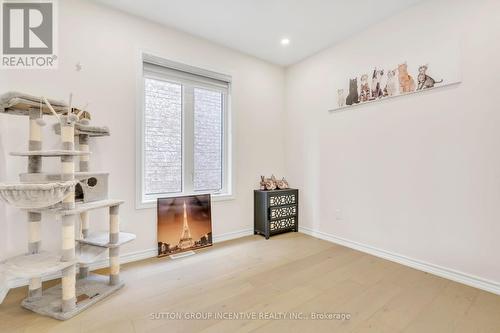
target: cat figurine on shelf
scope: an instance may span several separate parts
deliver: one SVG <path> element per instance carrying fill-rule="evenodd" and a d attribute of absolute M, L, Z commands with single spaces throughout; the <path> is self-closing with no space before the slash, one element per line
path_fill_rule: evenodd
<path fill-rule="evenodd" d="M 276 188 L 281 189 L 285 189 L 289 188 L 289 187 L 288 183 L 284 177 L 283 176 L 281 180 L 277 180 L 275 176 L 273 175 L 272 174 L 271 178 L 265 178 L 265 176 L 261 176 L 260 186 L 260 190 L 275 190 Z"/>
<path fill-rule="evenodd" d="M 289 187 L 288 183 L 284 177 L 283 176 L 281 180 L 277 180 L 276 183 L 278 189 L 288 189 Z"/>
<path fill-rule="evenodd" d="M 384 89 L 384 96 L 394 96 L 397 92 L 396 72 L 398 70 L 389 70 L 387 73 L 387 81 L 386 85 Z"/>
<path fill-rule="evenodd" d="M 276 183 L 276 179 L 274 175 L 271 176 L 273 177 L 266 179 L 265 183 L 266 187 L 265 185 L 266 190 L 275 190 L 277 187 Z"/>
<path fill-rule="evenodd" d="M 383 92 L 381 86 L 381 81 L 383 74 L 384 76 L 384 71 L 382 70 L 377 70 L 377 68 L 375 68 L 372 75 L 372 98 L 370 99 L 375 99 L 383 97 Z"/>
<path fill-rule="evenodd" d="M 398 72 L 400 89 L 400 93 L 409 93 L 415 91 L 415 82 L 413 78 L 408 72 L 408 67 L 406 61 L 405 63 L 398 65 Z"/>
<path fill-rule="evenodd" d="M 368 76 L 369 75 L 365 74 L 361 76 L 360 86 L 361 84 L 360 91 L 359 102 L 365 102 L 369 100 L 370 100 L 371 94 L 370 88 L 368 82 Z"/>
<path fill-rule="evenodd" d="M 338 103 L 338 107 L 340 108 L 344 107 L 345 103 L 344 89 L 338 89 L 337 92 Z"/>
<path fill-rule="evenodd" d="M 266 188 L 266 181 L 265 176 L 261 176 L 260 186 L 260 190 L 265 190 Z"/>
<path fill-rule="evenodd" d="M 357 82 L 357 78 L 353 79 L 350 79 L 349 92 L 349 93 L 346 99 L 346 104 L 349 105 L 358 104 L 359 102 L 358 86 Z"/>
<path fill-rule="evenodd" d="M 432 88 L 434 87 L 436 83 L 442 83 L 444 79 L 437 81 L 428 75 L 427 76 L 428 65 L 423 65 L 419 67 L 419 73 L 417 78 L 418 80 L 418 85 L 417 90 L 421 90 L 425 89 Z"/>

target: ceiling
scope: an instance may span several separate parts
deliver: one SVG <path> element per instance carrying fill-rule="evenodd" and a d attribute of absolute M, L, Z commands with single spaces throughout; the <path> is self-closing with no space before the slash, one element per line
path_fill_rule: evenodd
<path fill-rule="evenodd" d="M 297 62 L 344 39 L 357 32 L 422 0 L 251 0 L 94 0 L 94 1 L 203 38 L 257 57 L 276 64 L 286 66 Z M 284 38 L 291 40 L 288 46 L 283 46 L 280 42 Z"/>

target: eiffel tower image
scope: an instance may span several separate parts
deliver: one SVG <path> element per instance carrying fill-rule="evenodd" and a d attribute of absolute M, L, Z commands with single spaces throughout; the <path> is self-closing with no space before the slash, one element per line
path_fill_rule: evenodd
<path fill-rule="evenodd" d="M 178 247 L 181 249 L 185 249 L 190 248 L 194 246 L 194 242 L 191 236 L 190 229 L 189 229 L 187 217 L 186 203 L 184 200 L 183 207 L 183 227 Z"/>

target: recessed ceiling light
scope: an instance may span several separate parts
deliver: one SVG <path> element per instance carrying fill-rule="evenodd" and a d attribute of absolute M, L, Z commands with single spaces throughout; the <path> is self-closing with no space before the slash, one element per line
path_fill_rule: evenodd
<path fill-rule="evenodd" d="M 290 44 L 290 39 L 288 38 L 282 38 L 280 42 L 282 44 L 280 45 L 286 46 Z"/>

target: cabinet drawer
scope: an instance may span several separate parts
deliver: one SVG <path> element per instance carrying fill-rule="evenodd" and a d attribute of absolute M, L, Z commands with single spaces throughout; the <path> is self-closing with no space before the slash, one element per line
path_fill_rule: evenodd
<path fill-rule="evenodd" d="M 270 221 L 269 227 L 270 233 L 286 229 L 296 228 L 296 217 L 287 217 L 289 218 L 285 218 L 277 220 Z"/>
<path fill-rule="evenodd" d="M 271 220 L 275 220 L 298 215 L 297 214 L 297 206 L 295 205 L 289 205 L 287 206 L 271 207 L 269 211 L 269 219 Z"/>
<path fill-rule="evenodd" d="M 269 196 L 269 207 L 297 204 L 297 198 L 295 193 L 289 193 L 287 194 L 273 195 Z"/>

